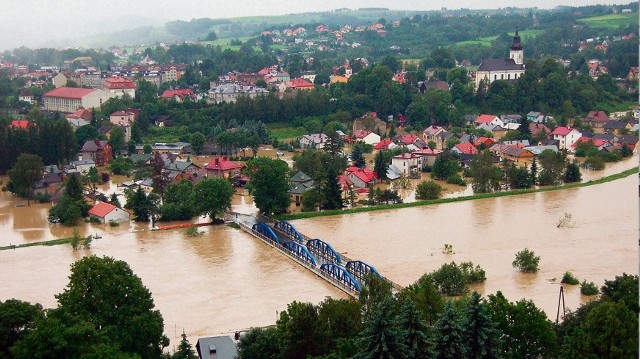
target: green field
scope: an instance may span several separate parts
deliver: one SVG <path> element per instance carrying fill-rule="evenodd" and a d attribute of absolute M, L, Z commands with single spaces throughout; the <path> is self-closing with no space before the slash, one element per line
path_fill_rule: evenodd
<path fill-rule="evenodd" d="M 454 46 L 474 45 L 491 46 L 492 42 L 499 36 L 495 35 L 497 36 L 492 36 L 479 38 L 474 40 L 469 40 L 458 42 Z M 538 29 L 526 29 L 528 30 L 519 31 L 519 36 L 520 34 L 522 40 L 526 42 L 527 38 L 534 38 L 544 32 L 544 30 Z M 509 36 L 514 36 L 516 32 L 511 32 L 513 33 L 508 33 Z"/>
<path fill-rule="evenodd" d="M 290 140 L 295 139 L 305 134 L 307 132 L 303 128 L 299 128 L 291 127 L 290 125 L 282 123 L 275 123 L 273 124 L 268 124 L 267 127 L 270 131 L 272 138 L 282 142 L 282 141 L 286 141 Z"/>
<path fill-rule="evenodd" d="M 611 14 L 600 16 L 585 18 L 577 20 L 592 27 L 603 28 L 617 28 L 621 26 L 626 26 L 633 25 L 638 26 L 638 12 L 632 12 L 634 13 L 618 14 Z"/>

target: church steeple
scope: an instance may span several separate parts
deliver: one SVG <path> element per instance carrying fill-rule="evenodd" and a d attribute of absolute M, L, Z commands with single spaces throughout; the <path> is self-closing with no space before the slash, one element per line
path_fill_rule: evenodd
<path fill-rule="evenodd" d="M 523 56 L 523 45 L 522 47 L 520 36 L 518 32 L 518 28 L 516 26 L 515 36 L 514 34 L 513 42 L 510 48 L 510 59 L 513 59 L 516 64 L 523 64 Z"/>
<path fill-rule="evenodd" d="M 518 51 L 523 49 L 521 42 L 521 39 L 518 32 L 518 28 L 516 26 L 515 36 L 514 34 L 513 42 L 511 46 L 511 50 L 514 51 Z"/>

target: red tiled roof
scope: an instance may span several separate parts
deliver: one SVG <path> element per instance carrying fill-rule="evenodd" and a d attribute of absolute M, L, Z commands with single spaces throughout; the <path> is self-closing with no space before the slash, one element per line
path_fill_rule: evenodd
<path fill-rule="evenodd" d="M 98 217 L 103 218 L 109 213 L 115 209 L 117 208 L 117 207 L 113 205 L 106 202 L 98 202 L 88 213 L 91 215 Z"/>
<path fill-rule="evenodd" d="M 135 89 L 136 85 L 132 80 L 121 77 L 110 77 L 112 78 L 107 78 L 104 83 L 104 87 L 108 89 Z"/>
<path fill-rule="evenodd" d="M 88 121 L 91 119 L 92 115 L 92 110 L 90 109 L 83 109 L 81 108 L 70 114 L 65 117 L 68 119 L 82 119 Z"/>
<path fill-rule="evenodd" d="M 172 98 L 176 96 L 180 98 L 182 98 L 186 96 L 190 96 L 193 97 L 194 95 L 193 91 L 190 89 L 177 89 L 173 90 L 165 90 L 161 96 L 163 98 Z"/>
<path fill-rule="evenodd" d="M 284 83 L 286 87 L 297 88 L 306 88 L 315 87 L 312 83 L 304 79 L 300 78 L 295 78 L 291 80 Z"/>
<path fill-rule="evenodd" d="M 483 115 L 478 116 L 474 122 L 474 123 L 479 124 L 487 123 L 491 123 L 496 117 L 495 115 L 485 114 L 481 114 Z"/>
<path fill-rule="evenodd" d="M 364 130 L 357 130 L 354 134 L 355 137 L 361 139 L 365 137 L 372 132 Z"/>
<path fill-rule="evenodd" d="M 402 142 L 405 144 L 410 144 L 415 142 L 418 138 L 418 136 L 416 135 L 406 135 L 402 137 Z"/>
<path fill-rule="evenodd" d="M 374 149 L 379 150 L 385 148 L 385 149 L 388 148 L 389 145 L 393 143 L 391 140 L 386 139 L 384 140 L 383 140 L 374 146 Z"/>
<path fill-rule="evenodd" d="M 474 146 L 478 146 L 482 144 L 486 144 L 484 145 L 489 146 L 496 142 L 492 139 L 487 137 L 480 137 L 476 139 L 473 144 Z"/>
<path fill-rule="evenodd" d="M 606 122 L 610 120 L 609 118 L 604 111 L 592 111 L 588 113 L 587 118 L 588 121 L 597 122 Z"/>
<path fill-rule="evenodd" d="M 27 120 L 15 120 L 11 122 L 10 127 L 20 128 L 25 130 L 29 128 L 30 122 Z"/>
<path fill-rule="evenodd" d="M 558 126 L 552 133 L 552 135 L 557 136 L 555 135 L 562 136 L 566 136 L 574 129 L 572 128 L 565 127 L 563 126 Z"/>
<path fill-rule="evenodd" d="M 352 166 L 352 167 L 347 168 L 347 172 L 353 173 L 353 174 L 361 180 L 366 183 L 368 183 L 374 180 L 377 176 L 371 169 L 367 168 L 361 169 L 357 167 Z"/>
<path fill-rule="evenodd" d="M 50 91 L 44 94 L 45 98 L 46 97 L 68 98 L 73 99 L 80 99 L 85 96 L 95 91 L 95 89 L 76 88 L 66 87 L 60 87 Z"/>
<path fill-rule="evenodd" d="M 479 151 L 469 142 L 462 142 L 464 143 L 460 143 L 455 146 L 461 153 L 468 154 L 475 154 Z"/>
<path fill-rule="evenodd" d="M 214 170 L 227 171 L 237 169 L 241 169 L 242 165 L 239 164 L 232 161 L 227 160 L 226 156 L 221 158 L 212 158 L 211 161 L 204 167 L 208 170 Z"/>
<path fill-rule="evenodd" d="M 584 136 L 578 139 L 572 146 L 573 148 L 577 147 L 578 143 L 586 143 L 591 142 L 595 147 L 599 147 L 603 146 L 609 142 L 602 139 L 584 137 Z"/>

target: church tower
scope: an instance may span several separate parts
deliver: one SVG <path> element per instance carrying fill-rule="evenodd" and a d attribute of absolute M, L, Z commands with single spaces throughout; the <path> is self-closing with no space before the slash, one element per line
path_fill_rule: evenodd
<path fill-rule="evenodd" d="M 520 38 L 518 31 L 518 29 L 516 26 L 516 31 L 513 40 L 513 42 L 510 48 L 510 59 L 513 59 L 516 64 L 524 64 L 523 47 L 521 43 Z"/>

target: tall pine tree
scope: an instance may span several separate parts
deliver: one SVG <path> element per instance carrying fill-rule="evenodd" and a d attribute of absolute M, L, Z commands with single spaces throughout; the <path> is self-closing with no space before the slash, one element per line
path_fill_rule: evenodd
<path fill-rule="evenodd" d="M 408 357 L 417 359 L 430 357 L 430 349 L 434 346 L 427 334 L 428 328 L 421 318 L 421 314 L 416 305 L 413 301 L 407 298 L 404 301 L 399 318 L 399 324 L 400 328 L 403 332 L 403 338 L 407 351 Z"/>
<path fill-rule="evenodd" d="M 327 173 L 327 182 L 324 188 L 324 208 L 329 210 L 338 209 L 342 209 L 342 198 L 341 191 L 337 176 L 337 172 L 334 166 L 329 166 Z"/>
<path fill-rule="evenodd" d="M 451 301 L 448 301 L 445 305 L 444 310 L 439 319 L 436 325 L 435 342 L 435 359 L 450 359 L 467 358 L 467 347 L 463 336 L 463 332 L 461 320 Z"/>
<path fill-rule="evenodd" d="M 386 358 L 390 359 L 397 358 L 408 358 L 408 353 L 403 338 L 403 334 L 396 324 L 394 309 L 394 300 L 390 297 L 385 297 L 381 302 L 377 303 L 374 307 L 370 317 L 366 323 L 366 327 L 362 333 L 359 342 L 361 346 L 360 352 L 353 357 L 356 359 L 369 359 Z"/>
<path fill-rule="evenodd" d="M 481 295 L 474 291 L 466 308 L 466 316 L 463 327 L 463 336 L 468 348 L 467 357 L 471 359 L 476 358 L 499 358 L 499 333 L 489 314 L 485 304 L 481 302 Z"/>
<path fill-rule="evenodd" d="M 187 338 L 186 334 L 183 331 L 182 335 L 182 339 L 177 349 L 171 358 L 174 359 L 197 359 L 198 357 L 193 350 L 191 345 Z"/>

